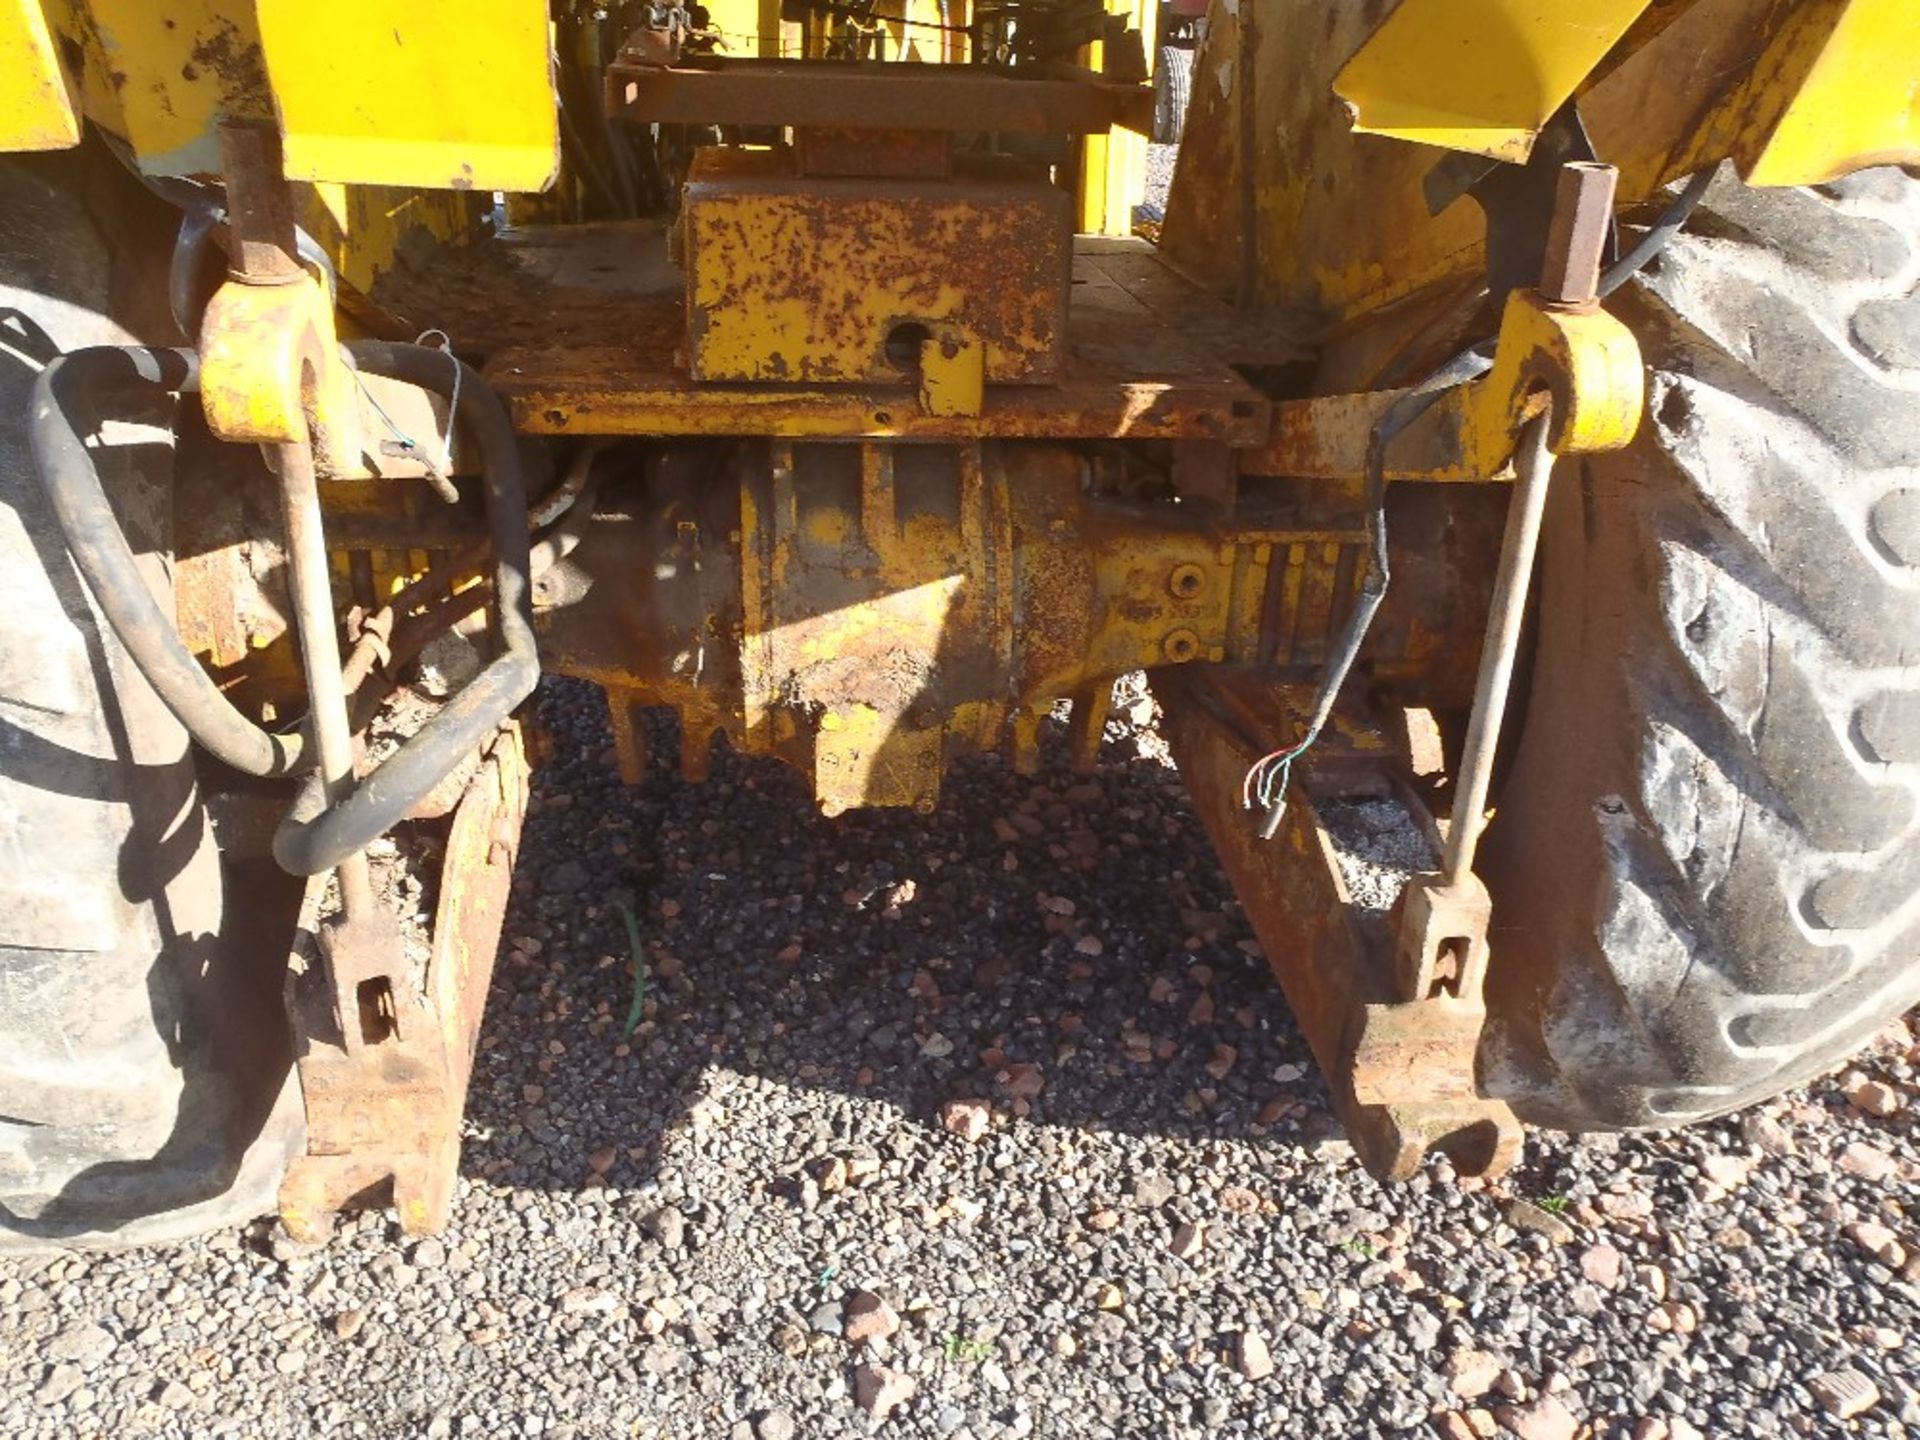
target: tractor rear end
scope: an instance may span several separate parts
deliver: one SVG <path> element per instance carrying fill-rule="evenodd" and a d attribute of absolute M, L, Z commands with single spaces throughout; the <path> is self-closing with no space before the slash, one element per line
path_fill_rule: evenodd
<path fill-rule="evenodd" d="M 1672 1123 L 1749 1103 L 1836 1059 L 1920 995 L 1920 678 L 1910 637 L 1912 432 L 1882 418 L 1916 383 L 1898 331 L 1920 264 L 1914 76 L 1917 22 L 1885 0 L 1619 0 L 1574 34 L 1521 4 L 1215 5 L 1190 37 L 1194 88 L 1161 244 L 1124 233 L 1155 102 L 1151 7 L 1050 1 L 622 7 L 616 14 L 223 0 L 160 8 L 17 4 L 17 106 L 0 120 L 23 226 L 1 279 L 18 288 L 4 458 L 26 588 L 7 699 L 21 737 L 0 768 L 18 850 L 84 857 L 77 888 L 32 881 L 0 903 L 0 971 L 17 1058 L 0 1063 L 6 1233 L 38 1241 L 158 1235 L 268 1208 L 305 1239 L 358 1199 L 389 1190 L 407 1231 L 444 1227 L 455 1192 L 460 1119 L 527 799 L 530 744 L 517 716 L 543 671 L 602 686 L 624 778 L 646 772 L 646 711 L 676 713 L 682 775 L 702 780 L 716 742 L 798 769 L 822 811 L 937 807 L 946 766 L 981 751 L 1031 771 L 1060 714 L 1075 765 L 1096 765 L 1116 678 L 1145 669 L 1188 789 L 1369 1169 L 1404 1178 L 1437 1149 L 1463 1174 L 1510 1165 L 1527 1121 L 1579 1128 Z M 1861 266 L 1851 319 L 1786 313 L 1748 355 L 1702 343 L 1698 301 L 1738 224 L 1770 274 Z M 1735 432 L 1820 344 L 1872 348 L 1887 352 L 1776 441 L 1798 470 L 1770 472 Z M 1388 908 L 1355 892 L 1342 829 L 1357 806 L 1390 810 L 1431 855 Z M 438 872 L 417 895 L 382 867 L 397 826 L 426 841 Z M 61 744 L 92 756 L 94 806 L 54 803 Z M 1779 529 L 1795 516 L 1860 551 L 1830 567 Z M 138 418 L 168 438 L 138 458 L 116 434 Z M 1820 499 L 1792 487 L 1818 473 L 1848 477 Z"/>

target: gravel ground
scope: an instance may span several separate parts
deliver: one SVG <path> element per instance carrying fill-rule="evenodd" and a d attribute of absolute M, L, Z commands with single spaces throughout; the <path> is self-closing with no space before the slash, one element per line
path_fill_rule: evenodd
<path fill-rule="evenodd" d="M 1164 216 L 1178 152 L 1178 145 L 1149 144 L 1146 165 L 1146 189 L 1145 204 L 1157 217 Z"/>
<path fill-rule="evenodd" d="M 1145 227 L 1144 233 L 1157 240 L 1158 227 L 1164 222 L 1179 146 L 1150 143 L 1147 148 L 1144 195 L 1133 213 L 1136 230 Z"/>
<path fill-rule="evenodd" d="M 475 1078 L 461 1198 L 447 1236 L 402 1245 L 385 1213 L 352 1220 L 325 1251 L 297 1254 L 263 1224 L 160 1251 L 0 1261 L 0 1430 L 8 1435 L 859 1436 L 1517 1435 L 1528 1438 L 1920 1433 L 1915 1036 L 1897 1024 L 1855 1069 L 1744 1117 L 1670 1135 L 1530 1139 L 1523 1167 L 1498 1185 L 1457 1182 L 1441 1164 L 1401 1187 L 1376 1186 L 1337 1138 L 1318 1076 L 1137 702 L 1121 707 L 1099 776 L 1022 779 L 985 760 L 953 774 L 938 814 L 817 817 L 783 769 L 722 757 L 708 785 L 619 786 L 594 694 L 555 682 L 542 703 L 560 753 L 542 773 Z M 624 899 L 648 961 L 643 1022 L 623 1034 L 633 995 Z"/>

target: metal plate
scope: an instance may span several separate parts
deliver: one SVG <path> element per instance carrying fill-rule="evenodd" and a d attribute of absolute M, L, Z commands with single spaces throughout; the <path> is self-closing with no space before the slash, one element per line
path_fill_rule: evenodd
<path fill-rule="evenodd" d="M 1245 448 L 1266 442 L 1271 403 L 1229 363 L 1278 364 L 1298 356 L 1279 330 L 1250 323 L 1168 267 L 1146 241 L 1082 238 L 1075 240 L 1064 369 L 1055 386 L 988 386 L 982 413 L 974 417 L 923 413 L 911 385 L 790 386 L 701 384 L 689 378 L 675 356 L 685 335 L 683 278 L 667 260 L 664 236 L 652 222 L 524 229 L 493 244 L 445 254 L 430 268 L 389 279 L 391 304 L 438 319 L 463 355 L 484 357 L 484 372 L 523 433 L 965 439 L 989 437 L 1207 439 Z"/>
<path fill-rule="evenodd" d="M 1040 174 L 968 162 L 952 180 L 797 177 L 788 151 L 714 147 L 699 151 L 683 193 L 689 372 L 697 380 L 818 384 L 913 382 L 919 370 L 921 341 L 944 321 L 983 347 L 989 383 L 1033 383 L 1054 379 L 1062 365 L 1071 238 L 1068 196 Z"/>
<path fill-rule="evenodd" d="M 309 885 L 287 993 L 307 1117 L 307 1152 L 290 1166 L 280 1193 L 282 1223 L 299 1239 L 318 1242 L 330 1234 L 334 1214 L 370 1188 L 390 1183 L 402 1232 L 411 1235 L 437 1233 L 447 1225 L 457 1179 L 461 1121 L 487 991 L 510 891 L 510 878 L 528 793 L 529 771 L 517 726 L 499 733 L 456 809 L 448 834 L 425 976 L 410 975 L 398 944 L 383 941 L 379 924 L 355 941 L 351 958 L 336 950 L 333 963 L 363 966 L 367 977 L 392 970 L 393 1030 L 385 1038 L 370 1039 L 342 1033 L 357 1017 L 339 1015 L 327 970 L 315 966 L 314 936 L 324 878 Z"/>
<path fill-rule="evenodd" d="M 70 81 L 63 66 L 41 0 L 0 0 L 0 151 L 32 151 L 67 148 L 79 142 L 80 128 Z"/>
<path fill-rule="evenodd" d="M 401 7 L 382 0 L 259 0 L 257 13 L 274 103 L 284 131 L 286 171 L 294 179 L 464 190 L 538 191 L 550 184 L 558 165 L 557 104 L 550 77 L 547 7 L 539 0 L 498 0 L 478 7 L 461 0 L 413 0 Z"/>
<path fill-rule="evenodd" d="M 754 126 L 857 126 L 875 129 L 1015 132 L 1028 134 L 1099 133 L 1118 126 L 1147 134 L 1151 129 L 1153 94 L 1150 86 L 1109 82 L 1090 72 L 1028 77 L 975 65 L 736 59 L 706 59 L 669 68 L 614 64 L 607 71 L 606 94 L 608 113 L 648 122 Z"/>
<path fill-rule="evenodd" d="M 1542 4 L 1537 0 L 1404 0 L 1336 76 L 1333 88 L 1352 111 L 1355 132 L 1386 135 L 1517 163 L 1529 157 L 1536 134 L 1648 6 L 1648 0 L 1588 0 L 1577 8 Z"/>

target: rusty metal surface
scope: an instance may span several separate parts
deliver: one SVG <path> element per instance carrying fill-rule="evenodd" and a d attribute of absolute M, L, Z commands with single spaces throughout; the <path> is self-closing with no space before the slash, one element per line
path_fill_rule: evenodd
<path fill-rule="evenodd" d="M 1261 668 L 1268 676 L 1312 681 L 1354 600 L 1365 546 L 1358 505 L 1340 493 L 1248 492 L 1237 510 L 1125 497 L 1128 487 L 1070 447 L 1023 443 L 853 446 L 759 441 L 730 446 L 690 443 L 657 447 L 641 471 L 608 485 L 577 549 L 538 583 L 536 622 L 547 666 L 608 687 L 622 772 L 636 780 L 645 765 L 633 712 L 650 704 L 679 712 L 684 773 L 701 773 L 709 738 L 723 731 L 736 748 L 777 756 L 808 776 L 823 807 L 932 805 L 946 761 L 969 751 L 1004 749 L 1017 768 L 1034 764 L 1041 724 L 1058 699 L 1091 716 L 1115 676 L 1136 668 L 1199 663 Z M 1485 617 L 1487 572 L 1470 562 L 1496 546 L 1505 494 L 1490 489 L 1407 485 L 1393 496 L 1396 582 L 1365 657 L 1374 680 L 1433 705 L 1465 701 Z M 1093 724 L 1082 738 L 1090 757 L 1100 734 Z"/>
<path fill-rule="evenodd" d="M 1238 492 L 1238 472 L 1235 451 L 1220 441 L 1184 440 L 1174 442 L 1170 475 L 1174 490 L 1181 497 L 1213 505 L 1224 513 L 1234 508 Z"/>
<path fill-rule="evenodd" d="M 988 383 L 1046 383 L 1059 376 L 1064 348 L 1071 244 L 1070 198 L 1037 169 L 988 157 L 958 156 L 953 179 L 824 178 L 796 175 L 790 151 L 721 146 L 699 150 L 684 189 L 682 217 L 687 310 L 686 365 L 693 380 L 795 384 L 899 383 L 913 379 L 921 340 L 934 326 L 952 326 L 983 347 Z"/>
<path fill-rule="evenodd" d="M 1508 497 L 1506 487 L 1405 483 L 1388 488 L 1387 526 L 1392 582 L 1374 619 L 1360 657 L 1364 677 L 1405 704 L 1448 708 L 1471 700 L 1475 665 L 1488 612 L 1493 573 Z M 1295 538 L 1274 554 L 1262 627 L 1261 662 L 1276 681 L 1309 682 L 1318 676 L 1365 573 L 1364 508 L 1358 493 L 1341 483 L 1242 477 L 1239 502 L 1247 523 L 1293 532 Z"/>
<path fill-rule="evenodd" d="M 1399 1000 L 1421 1000 L 1448 997 L 1479 1005 L 1487 967 L 1491 902 L 1483 883 L 1470 872 L 1449 881 L 1442 875 L 1417 877 L 1404 890 L 1395 918 L 1394 976 Z"/>
<path fill-rule="evenodd" d="M 1000 437 L 1042 439 L 1217 439 L 1236 446 L 1258 444 L 1265 433 L 1268 405 L 1258 392 L 1229 374 L 1188 380 L 1166 380 L 1073 366 L 1057 388 L 992 387 L 978 415 L 935 415 L 922 410 L 913 389 L 850 386 L 833 389 L 698 385 L 665 369 L 626 369 L 632 351 L 607 349 L 543 355 L 536 368 L 522 351 L 502 355 L 496 381 L 519 431 L 534 435 L 773 436 L 795 439 L 977 440 Z"/>
<path fill-rule="evenodd" d="M 723 730 L 738 748 L 779 756 L 811 777 L 820 804 L 834 812 L 860 805 L 932 806 L 949 756 L 1004 747 L 1021 769 L 1036 763 L 1040 725 L 1058 699 L 1093 707 L 1117 675 L 1148 665 L 1257 662 L 1268 626 L 1285 626 L 1292 647 L 1298 606 L 1323 612 L 1305 628 L 1322 630 L 1340 567 L 1325 557 L 1325 533 L 1223 518 L 1204 509 L 1094 496 L 1087 458 L 1067 447 L 1037 445 L 849 446 L 763 442 L 734 448 L 675 447 L 654 458 L 644 475 L 611 493 L 578 548 L 550 579 L 536 619 L 549 665 L 608 686 L 627 772 L 640 769 L 632 706 L 672 706 L 692 743 Z M 1290 556 L 1317 579 L 1269 605 L 1268 585 L 1288 577 Z M 1097 724 L 1082 737 L 1089 757 L 1100 736 Z"/>
<path fill-rule="evenodd" d="M 1590 297 L 1563 304 L 1532 290 L 1515 289 L 1506 298 L 1492 367 L 1483 378 L 1446 393 L 1391 441 L 1384 454 L 1385 478 L 1469 483 L 1511 477 L 1516 435 L 1527 421 L 1551 410 L 1551 447 L 1556 454 L 1617 450 L 1637 432 L 1644 404 L 1645 377 L 1639 349 L 1631 332 Z M 1371 432 L 1405 391 L 1375 391 L 1286 401 L 1275 405 L 1269 441 L 1239 457 L 1242 473 L 1296 477 L 1350 477 L 1365 474 Z M 1581 259 L 1554 261 L 1553 279 L 1558 288 L 1591 291 L 1595 236 L 1589 211 L 1582 236 L 1568 219 L 1564 239 L 1582 246 Z M 1600 181 L 1577 181 L 1571 207 L 1580 208 L 1579 186 Z"/>
<path fill-rule="evenodd" d="M 1431 1151 L 1445 1152 L 1462 1174 L 1497 1174 L 1516 1159 L 1522 1132 L 1507 1106 L 1476 1093 L 1473 1065 L 1485 1011 L 1476 1001 L 1450 996 L 1405 1002 L 1395 978 L 1392 936 L 1380 918 L 1355 910 L 1315 803 L 1338 795 L 1380 793 L 1389 749 L 1361 727 L 1336 736 L 1287 809 L 1281 831 L 1263 842 L 1240 800 L 1241 778 L 1260 752 L 1263 734 L 1288 734 L 1285 708 L 1268 688 L 1241 686 L 1225 692 L 1201 671 L 1154 682 L 1164 713 L 1163 731 L 1197 810 L 1328 1083 L 1336 1110 L 1368 1171 L 1381 1179 L 1409 1177 Z"/>
<path fill-rule="evenodd" d="M 1240 473 L 1301 479 L 1349 479 L 1364 475 L 1371 432 L 1397 401 L 1408 395 L 1402 388 L 1284 400 L 1273 407 L 1271 432 L 1265 443 L 1238 456 Z M 1432 446 L 1443 437 L 1433 434 L 1434 421 L 1422 416 L 1386 450 L 1384 474 L 1387 480 L 1418 478 L 1438 468 Z"/>
<path fill-rule="evenodd" d="M 402 1230 L 408 1234 L 434 1233 L 446 1227 L 457 1177 L 459 1130 L 477 1036 L 508 897 L 511 868 L 525 807 L 529 771 L 516 727 L 499 734 L 457 809 L 448 834 L 425 974 L 410 971 L 398 936 L 375 929 L 333 936 L 333 961 L 350 977 L 363 1006 L 354 1014 L 340 1015 L 313 950 L 324 883 L 310 884 L 286 995 L 307 1115 L 307 1153 L 290 1167 L 280 1195 L 282 1222 L 298 1239 L 324 1240 L 339 1209 L 371 1188 L 390 1184 Z"/>
<path fill-rule="evenodd" d="M 984 410 L 987 379 L 987 353 L 984 341 L 955 325 L 944 323 L 930 327 L 919 339 L 917 395 L 921 412 L 931 417 L 976 417 Z"/>
<path fill-rule="evenodd" d="M 794 151 L 799 174 L 811 176 L 945 178 L 954 173 L 953 138 L 950 132 L 926 130 L 890 130 L 848 125 L 802 127 L 794 131 Z"/>
<path fill-rule="evenodd" d="M 1303 504 L 1256 491 L 1236 519 L 1205 508 L 1087 497 L 1085 458 L 1054 446 L 912 447 L 766 446 L 691 445 L 663 447 L 640 475 L 608 490 L 578 549 L 536 585 L 537 625 L 548 666 L 607 686 L 623 773 L 635 781 L 645 766 L 633 712 L 651 704 L 680 713 L 683 773 L 702 774 L 708 740 L 722 730 L 736 746 L 779 756 L 814 778 L 821 799 L 837 806 L 932 803 L 944 759 L 966 750 L 1006 747 L 1017 767 L 1033 763 L 1040 723 L 1056 698 L 1096 704 L 1107 681 L 1130 668 L 1196 661 L 1262 666 L 1269 675 L 1310 682 L 1323 661 L 1362 572 L 1357 509 L 1336 493 Z M 1413 703 L 1459 706 L 1470 697 L 1491 572 L 1473 562 L 1496 548 L 1506 494 L 1492 488 L 1397 486 L 1389 508 L 1396 580 L 1364 655 L 1373 680 Z M 881 775 L 842 759 L 821 769 L 819 754 L 843 746 L 890 759 Z"/>
<path fill-rule="evenodd" d="M 1152 87 L 1079 73 L 1067 78 L 1019 75 L 978 65 L 869 63 L 689 57 L 676 68 L 617 62 L 605 72 L 607 113 L 649 123 L 756 126 L 858 126 L 894 130 L 994 131 L 1030 134 L 1100 133 L 1116 127 L 1150 133 L 1153 103 Z"/>
<path fill-rule="evenodd" d="M 232 253 L 230 258 L 234 275 L 258 283 L 282 283 L 297 278 L 302 271 L 295 257 L 296 234 L 293 199 L 283 172 L 282 142 L 278 131 L 270 124 L 229 123 L 222 124 L 219 133 Z"/>
<path fill-rule="evenodd" d="M 1596 300 L 1600 269 L 1612 230 L 1617 171 L 1612 166 L 1571 161 L 1562 167 L 1557 179 L 1555 203 L 1548 232 L 1538 289 L 1548 302 L 1564 305 L 1588 304 Z"/>
<path fill-rule="evenodd" d="M 1272 364 L 1298 359 L 1299 352 L 1276 329 L 1254 325 L 1167 267 L 1146 242 L 1082 237 L 1074 242 L 1064 367 L 1054 387 L 989 386 L 979 415 L 930 415 L 919 406 L 911 384 L 826 387 L 698 384 L 675 359 L 685 330 L 683 278 L 667 260 L 664 234 L 649 221 L 519 231 L 496 245 L 442 255 L 394 297 L 411 312 L 436 316 L 464 355 L 484 357 L 486 378 L 507 402 L 517 430 L 532 434 L 960 439 L 992 437 L 1198 439 L 1252 447 L 1267 439 L 1270 402 L 1228 362 Z"/>
<path fill-rule="evenodd" d="M 224 691 L 248 713 L 269 721 L 299 714 L 304 704 L 298 653 L 292 639 L 281 522 L 275 508 L 275 483 L 256 446 L 224 444 L 196 425 L 179 436 L 182 460 L 175 470 L 174 618 L 182 640 L 215 674 Z M 477 488 L 450 506 L 420 482 L 420 460 L 361 451 L 349 477 L 322 477 L 319 487 L 326 536 L 334 561 L 336 600 L 370 606 L 428 568 L 434 556 L 484 543 L 488 532 Z M 408 434 L 431 437 L 445 428 L 445 397 L 370 374 L 361 383 Z M 361 395 L 363 433 L 381 433 L 380 423 Z M 469 467 L 468 445 L 455 443 L 455 469 Z"/>
<path fill-rule="evenodd" d="M 1442 708 L 1463 706 L 1469 703 L 1493 585 L 1492 555 L 1496 555 L 1509 497 L 1506 487 L 1406 483 L 1390 487 L 1386 510 L 1393 581 L 1369 632 L 1362 658 L 1376 684 L 1390 691 L 1401 704 Z"/>

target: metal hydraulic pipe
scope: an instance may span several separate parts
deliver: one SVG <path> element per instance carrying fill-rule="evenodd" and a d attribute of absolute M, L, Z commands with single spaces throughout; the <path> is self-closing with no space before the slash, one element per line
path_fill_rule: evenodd
<path fill-rule="evenodd" d="M 1453 884 L 1471 872 L 1477 845 L 1484 828 L 1486 803 L 1525 612 L 1554 458 L 1548 446 L 1550 414 L 1541 414 L 1523 429 L 1515 457 L 1516 481 L 1508 515 L 1476 685 L 1471 719 L 1460 766 L 1443 867 L 1444 883 Z"/>
<path fill-rule="evenodd" d="M 505 721 L 537 684 L 539 666 L 531 624 L 527 511 L 518 446 L 503 405 L 477 374 L 465 371 L 459 420 L 478 448 L 494 565 L 492 584 L 496 654 L 485 668 L 450 698 L 433 718 L 339 800 L 330 804 L 319 776 L 308 783 L 276 832 L 273 848 L 277 861 L 293 875 L 310 875 L 334 868 L 404 818 L 455 766 Z M 347 347 L 360 369 L 449 394 L 452 382 L 446 353 L 417 346 L 358 340 Z"/>
<path fill-rule="evenodd" d="M 280 480 L 292 605 L 308 694 L 309 721 L 317 752 L 317 778 L 329 808 L 342 802 L 354 787 L 354 746 L 339 647 L 319 495 L 311 443 L 305 440 L 263 447 Z M 350 918 L 370 913 L 373 902 L 365 853 L 356 852 L 341 859 L 336 868 L 344 911 Z"/>
<path fill-rule="evenodd" d="M 1485 822 L 1485 811 L 1527 602 L 1554 459 L 1549 443 L 1551 411 L 1547 409 L 1528 423 L 1519 434 L 1514 460 L 1516 474 L 1477 678 L 1473 708 L 1456 785 L 1452 819 L 1442 868 L 1445 884 L 1457 884 L 1470 873 Z M 1551 304 L 1576 309 L 1596 304 L 1602 282 L 1601 261 L 1611 224 L 1618 173 L 1611 165 L 1571 161 L 1560 170 L 1539 291 Z M 1692 202 L 1675 207 L 1682 222 Z M 1643 263 L 1664 239 L 1633 263 Z"/>

